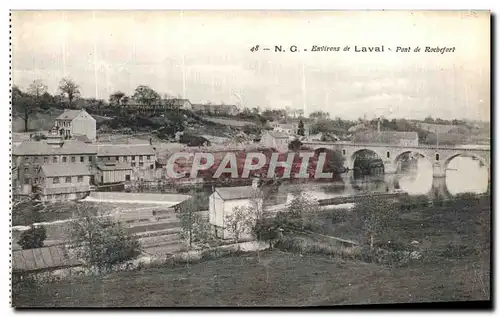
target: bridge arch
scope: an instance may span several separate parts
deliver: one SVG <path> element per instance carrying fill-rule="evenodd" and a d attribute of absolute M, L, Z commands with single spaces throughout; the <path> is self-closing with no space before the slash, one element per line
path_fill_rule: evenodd
<path fill-rule="evenodd" d="M 445 171 L 447 169 L 449 164 L 454 158 L 459 157 L 471 157 L 479 160 L 485 166 L 490 170 L 490 162 L 481 155 L 477 154 L 473 152 L 457 152 L 453 154 L 448 156 L 444 161 L 444 167 Z"/>
<path fill-rule="evenodd" d="M 393 166 L 398 167 L 398 164 L 402 156 L 408 153 L 414 153 L 420 156 L 421 157 L 425 158 L 428 162 L 432 164 L 433 162 L 432 157 L 427 154 L 427 153 L 423 151 L 407 150 L 404 150 L 397 152 L 397 154 L 393 156 L 392 162 Z"/>
<path fill-rule="evenodd" d="M 373 153 L 381 160 L 385 170 L 385 166 L 384 159 L 385 157 L 382 151 L 377 150 L 379 149 L 367 148 L 360 148 L 351 153 L 351 154 L 347 160 L 348 166 L 346 166 L 350 169 L 354 169 L 354 164 L 358 154 L 361 152 L 365 152 L 364 151 Z"/>

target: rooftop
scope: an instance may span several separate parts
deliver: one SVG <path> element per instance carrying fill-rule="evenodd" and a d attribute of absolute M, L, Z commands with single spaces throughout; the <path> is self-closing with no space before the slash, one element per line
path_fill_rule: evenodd
<path fill-rule="evenodd" d="M 148 155 L 155 155 L 155 150 L 151 145 L 147 145 L 139 144 L 141 145 L 125 144 L 118 145 L 108 144 L 104 145 L 100 143 L 97 147 L 97 156 L 125 156 Z"/>
<path fill-rule="evenodd" d="M 48 144 L 44 139 L 40 141 L 27 141 L 23 142 L 18 145 L 13 147 L 13 155 L 18 155 L 25 156 L 30 155 L 34 156 L 39 155 L 58 155 L 81 154 L 95 154 L 98 152 L 94 146 L 82 142 L 76 141 L 64 141 L 63 146 L 56 146 Z"/>
<path fill-rule="evenodd" d="M 220 195 L 223 200 L 230 200 L 245 199 L 250 198 L 254 196 L 255 190 L 252 186 L 242 186 L 238 187 L 224 187 L 216 188 L 215 191 Z"/>
<path fill-rule="evenodd" d="M 122 170 L 130 170 L 132 169 L 130 165 L 126 163 L 116 162 L 104 162 L 106 163 L 99 162 L 98 164 L 97 162 L 97 167 L 101 170 L 105 171 Z"/>
<path fill-rule="evenodd" d="M 275 138 L 280 139 L 288 139 L 290 137 L 287 133 L 274 131 L 267 131 L 268 134 Z"/>
<path fill-rule="evenodd" d="M 354 141 L 361 141 L 378 142 L 387 144 L 398 143 L 402 140 L 414 140 L 418 139 L 418 133 L 413 131 L 382 131 L 378 132 L 374 131 L 376 132 L 371 132 L 361 133 L 355 136 Z"/>
<path fill-rule="evenodd" d="M 46 177 L 59 177 L 70 176 L 91 175 L 90 171 L 87 165 L 75 163 L 75 164 L 53 164 L 42 165 L 41 169 L 43 173 Z"/>
<path fill-rule="evenodd" d="M 72 120 L 77 116 L 79 115 L 82 110 L 74 110 L 66 109 L 62 114 L 57 117 L 58 120 Z"/>

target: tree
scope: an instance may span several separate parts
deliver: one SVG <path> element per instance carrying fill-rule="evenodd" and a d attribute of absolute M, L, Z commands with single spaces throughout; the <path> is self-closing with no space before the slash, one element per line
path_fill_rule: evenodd
<path fill-rule="evenodd" d="M 329 119 L 330 115 L 328 112 L 320 111 L 315 111 L 309 114 L 309 116 L 310 119 L 316 119 L 316 120 L 320 119 L 325 120 Z"/>
<path fill-rule="evenodd" d="M 122 102 L 122 100 L 125 96 L 125 93 L 120 91 L 117 91 L 110 95 L 109 99 L 109 103 L 112 105 L 116 106 L 120 106 Z"/>
<path fill-rule="evenodd" d="M 25 132 L 27 132 L 29 128 L 29 119 L 34 112 L 36 112 L 37 108 L 33 101 L 32 96 L 21 91 L 17 86 L 13 86 L 12 91 L 12 99 L 13 111 L 15 115 L 21 118 L 24 122 Z"/>
<path fill-rule="evenodd" d="M 28 93 L 32 98 L 36 107 L 36 108 L 40 108 L 42 105 L 42 101 L 44 96 L 47 92 L 48 87 L 40 80 L 34 80 L 29 86 L 27 91 Z"/>
<path fill-rule="evenodd" d="M 304 113 L 303 109 L 298 109 L 295 111 L 297 115 L 299 118 L 303 117 Z"/>
<path fill-rule="evenodd" d="M 46 229 L 42 226 L 34 225 L 43 221 L 42 212 L 45 208 L 42 204 L 29 199 L 16 199 L 12 205 L 12 224 L 15 225 L 29 226 L 30 228 L 22 232 L 20 238 L 17 242 L 23 249 L 29 249 L 43 247 L 46 236 Z"/>
<path fill-rule="evenodd" d="M 132 99 L 133 99 L 138 103 L 144 105 L 150 106 L 160 101 L 161 97 L 157 92 L 148 86 L 144 85 L 139 85 L 135 90 L 134 94 L 132 95 Z"/>
<path fill-rule="evenodd" d="M 314 199 L 310 197 L 299 188 L 294 188 L 291 193 L 292 197 L 286 204 L 286 214 L 283 214 L 286 218 L 287 225 L 291 226 L 295 229 L 303 230 L 309 225 L 308 220 L 313 218 L 310 215 L 318 214 L 321 210 L 318 202 Z"/>
<path fill-rule="evenodd" d="M 238 206 L 233 208 L 232 212 L 225 216 L 225 226 L 232 235 L 235 242 L 239 243 L 243 235 L 247 233 L 250 233 L 253 226 L 252 222 L 251 224 L 252 219 L 249 214 L 250 209 L 245 206 Z"/>
<path fill-rule="evenodd" d="M 302 120 L 300 120 L 298 126 L 298 132 L 297 130 L 298 135 L 303 136 L 305 136 L 305 133 L 304 124 Z"/>
<path fill-rule="evenodd" d="M 85 204 L 77 206 L 77 220 L 73 221 L 70 234 L 78 257 L 84 261 L 90 267 L 96 268 L 99 273 L 109 271 L 113 266 L 136 258 L 140 253 L 140 244 L 136 237 L 126 233 L 123 227 L 117 222 L 113 221 L 109 215 L 95 215 L 96 211 L 95 206 Z"/>
<path fill-rule="evenodd" d="M 208 221 L 201 216 L 200 210 L 205 209 L 205 205 L 208 205 L 207 197 L 197 192 L 191 192 L 191 198 L 183 202 L 177 212 L 177 216 L 180 221 L 181 231 L 181 236 L 188 242 L 189 248 L 192 248 L 194 242 L 206 239 L 208 235 Z"/>
<path fill-rule="evenodd" d="M 22 232 L 18 244 L 24 249 L 28 249 L 39 248 L 44 246 L 44 241 L 46 238 L 46 231 L 45 227 L 41 226 L 34 226 L 32 225 L 29 229 Z"/>
<path fill-rule="evenodd" d="M 80 93 L 79 87 L 75 82 L 68 78 L 62 78 L 59 84 L 59 88 L 58 88 L 62 96 L 66 97 L 68 100 L 69 107 L 73 106 L 73 101 L 77 98 L 79 97 Z"/>
<path fill-rule="evenodd" d="M 392 200 L 377 196 L 370 195 L 363 198 L 356 204 L 352 213 L 356 218 L 358 226 L 360 226 L 363 233 L 363 237 L 367 242 L 372 250 L 379 236 L 388 230 L 388 226 L 391 220 L 397 216 L 395 204 Z"/>

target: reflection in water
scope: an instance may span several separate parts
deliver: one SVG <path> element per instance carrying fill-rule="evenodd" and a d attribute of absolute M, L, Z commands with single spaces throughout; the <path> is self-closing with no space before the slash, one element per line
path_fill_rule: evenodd
<path fill-rule="evenodd" d="M 488 183 L 488 170 L 485 166 L 480 166 L 480 161 L 467 157 L 457 157 L 450 162 L 446 174 L 446 182 L 447 188 L 450 194 L 455 195 L 459 193 L 468 192 L 482 193 L 487 191 Z M 351 186 L 348 185 L 349 191 L 344 190 L 342 183 L 317 184 L 313 183 L 301 185 L 301 188 L 312 198 L 317 199 L 321 199 L 345 196 L 366 192 L 386 192 L 386 186 L 383 176 L 377 175 L 365 175 L 354 177 L 351 175 Z M 423 195 L 427 194 L 431 191 L 433 179 L 433 171 L 432 164 L 427 158 L 419 157 L 411 167 L 399 172 L 396 187 L 406 192 L 411 195 Z M 284 203 L 286 196 L 294 186 L 292 185 L 282 185 L 279 190 L 282 197 L 279 203 Z"/>
<path fill-rule="evenodd" d="M 482 165 L 479 160 L 468 157 L 455 157 L 449 164 L 446 173 L 446 184 L 449 192 L 453 195 L 464 192 L 483 193 L 487 191 L 488 185 L 488 168 Z"/>

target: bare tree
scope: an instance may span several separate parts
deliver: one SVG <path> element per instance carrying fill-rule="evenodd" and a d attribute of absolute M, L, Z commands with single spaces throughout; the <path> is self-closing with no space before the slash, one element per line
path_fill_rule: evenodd
<path fill-rule="evenodd" d="M 73 81 L 71 79 L 67 78 L 63 78 L 60 82 L 59 86 L 59 90 L 62 96 L 66 97 L 68 99 L 69 107 L 71 107 L 73 103 L 73 102 L 80 94 L 79 86 Z"/>
<path fill-rule="evenodd" d="M 40 80 L 34 80 L 29 86 L 27 91 L 29 95 L 31 95 L 33 99 L 39 108 L 42 97 L 47 91 L 48 87 Z"/>

